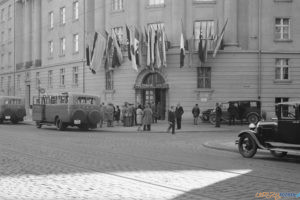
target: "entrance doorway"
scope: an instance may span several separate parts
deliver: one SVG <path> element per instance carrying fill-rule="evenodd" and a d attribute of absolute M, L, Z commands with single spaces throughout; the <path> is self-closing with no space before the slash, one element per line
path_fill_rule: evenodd
<path fill-rule="evenodd" d="M 166 112 L 166 103 L 167 85 L 166 85 L 163 77 L 158 73 L 151 73 L 147 75 L 143 79 L 142 83 L 141 88 L 139 88 L 141 91 L 141 101 L 143 105 L 155 103 L 156 109 L 156 111 L 158 115 L 158 119 L 163 120 L 165 120 Z"/>

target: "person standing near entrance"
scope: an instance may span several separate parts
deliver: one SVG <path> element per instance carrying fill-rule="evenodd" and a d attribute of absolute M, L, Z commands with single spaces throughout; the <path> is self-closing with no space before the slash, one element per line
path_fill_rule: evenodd
<path fill-rule="evenodd" d="M 194 109 L 193 107 L 192 112 L 194 119 L 194 125 L 197 125 L 199 116 L 200 114 L 200 110 L 197 103 L 196 105 L 195 103 Z"/>
<path fill-rule="evenodd" d="M 181 103 L 178 103 L 176 108 L 175 113 L 177 124 L 177 129 L 180 130 L 181 128 L 181 124 L 182 116 L 184 112 L 184 111 L 181 105 L 179 104 Z"/>
<path fill-rule="evenodd" d="M 171 131 L 169 130 L 172 129 L 172 134 L 175 134 L 175 117 L 176 119 L 175 115 L 175 111 L 174 106 L 171 106 L 171 107 L 168 113 L 168 118 L 169 126 L 167 130 L 167 132 Z"/>
<path fill-rule="evenodd" d="M 143 112 L 142 107 L 140 104 L 136 110 L 136 122 L 138 126 L 138 127 L 137 131 L 141 131 L 143 116 Z"/>
<path fill-rule="evenodd" d="M 146 131 L 146 130 L 149 131 L 151 130 L 152 116 L 152 111 L 149 105 L 147 104 L 144 110 L 143 117 L 143 124 L 144 126 L 143 130 Z"/>
<path fill-rule="evenodd" d="M 216 103 L 216 123 L 215 127 L 220 127 L 221 120 L 222 114 L 222 110 L 219 104 L 220 103 Z"/>

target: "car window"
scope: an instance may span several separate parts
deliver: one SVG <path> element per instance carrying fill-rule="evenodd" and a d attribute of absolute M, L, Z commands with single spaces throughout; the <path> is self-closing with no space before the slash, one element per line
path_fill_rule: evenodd
<path fill-rule="evenodd" d="M 250 106 L 253 107 L 257 107 L 257 102 L 250 102 Z"/>
<path fill-rule="evenodd" d="M 296 119 L 296 110 L 295 106 L 289 105 L 284 105 L 283 107 L 282 105 L 281 112 L 281 119 Z"/>

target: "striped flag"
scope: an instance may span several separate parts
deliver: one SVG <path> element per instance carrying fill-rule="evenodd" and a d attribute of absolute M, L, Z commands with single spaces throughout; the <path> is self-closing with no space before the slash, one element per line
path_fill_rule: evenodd
<path fill-rule="evenodd" d="M 99 70 L 101 65 L 102 65 L 103 56 L 105 51 L 106 45 L 106 41 L 105 37 L 100 34 L 98 34 L 97 39 L 95 43 L 95 46 L 92 52 L 91 67 L 90 67 L 93 74 L 94 74 Z"/>
<path fill-rule="evenodd" d="M 220 47 L 224 34 L 227 24 L 228 20 L 228 18 L 225 23 L 219 36 L 218 37 L 218 41 L 217 39 L 216 45 L 214 49 L 213 56 L 213 58 L 215 58 L 218 51 Z"/>
<path fill-rule="evenodd" d="M 130 31 L 127 25 L 126 26 L 127 40 L 127 48 L 128 54 L 128 58 L 131 62 L 131 54 L 130 50 L 131 46 L 131 42 L 130 44 L 131 40 Z"/>

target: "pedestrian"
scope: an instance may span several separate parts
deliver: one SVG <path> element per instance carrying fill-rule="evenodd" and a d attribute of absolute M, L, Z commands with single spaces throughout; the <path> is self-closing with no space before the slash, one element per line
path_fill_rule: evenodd
<path fill-rule="evenodd" d="M 145 107 L 143 115 L 143 123 L 144 127 L 143 130 L 146 131 L 146 130 L 149 131 L 151 130 L 152 116 L 152 111 L 149 105 L 147 104 Z"/>
<path fill-rule="evenodd" d="M 238 113 L 237 109 L 233 103 L 231 102 L 230 101 L 229 106 L 227 110 L 229 114 L 229 125 L 235 125 L 235 120 L 238 115 Z"/>
<path fill-rule="evenodd" d="M 114 108 L 112 103 L 108 103 L 108 105 L 106 107 L 106 115 L 107 123 L 107 127 L 113 127 L 114 112 Z"/>
<path fill-rule="evenodd" d="M 196 105 L 195 103 L 195 105 L 192 110 L 192 112 L 194 119 L 194 125 L 197 125 L 198 123 L 198 119 L 200 114 L 200 110 L 197 103 Z"/>
<path fill-rule="evenodd" d="M 118 105 L 116 107 L 115 115 L 115 119 L 118 125 L 119 125 L 120 117 L 120 109 Z"/>
<path fill-rule="evenodd" d="M 216 122 L 215 127 L 220 127 L 221 120 L 222 114 L 222 110 L 219 104 L 220 103 L 216 103 L 216 112 L 215 110 L 216 114 Z"/>
<path fill-rule="evenodd" d="M 175 117 L 176 119 L 175 115 L 175 111 L 174 106 L 171 106 L 171 107 L 168 113 L 168 118 L 169 126 L 167 130 L 167 132 L 171 131 L 169 130 L 172 129 L 172 134 L 175 134 Z"/>
<path fill-rule="evenodd" d="M 105 106 L 103 102 L 100 107 L 100 120 L 99 124 L 100 128 L 102 128 L 105 116 Z"/>
<path fill-rule="evenodd" d="M 136 110 L 136 120 L 138 127 L 137 131 L 141 131 L 142 124 L 143 118 L 143 112 L 142 107 L 143 106 L 139 105 Z"/>
<path fill-rule="evenodd" d="M 181 105 L 179 104 L 181 103 L 178 103 L 176 108 L 175 113 L 177 125 L 177 129 L 180 130 L 181 128 L 182 114 L 183 116 L 184 111 Z"/>
<path fill-rule="evenodd" d="M 156 106 L 154 102 L 151 103 L 152 116 L 152 120 L 154 120 L 151 122 L 156 123 L 157 123 L 157 119 Z"/>

